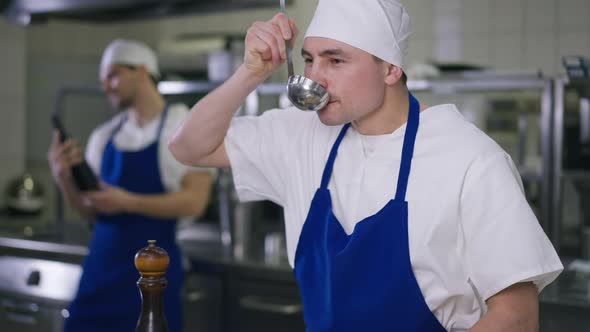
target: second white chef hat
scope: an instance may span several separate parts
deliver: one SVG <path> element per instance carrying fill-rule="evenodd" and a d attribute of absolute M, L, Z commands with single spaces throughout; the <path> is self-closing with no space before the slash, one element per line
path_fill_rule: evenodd
<path fill-rule="evenodd" d="M 110 65 L 116 64 L 136 66 L 144 65 L 149 73 L 156 78 L 160 77 L 157 58 L 153 50 L 143 43 L 137 41 L 121 39 L 116 39 L 109 44 L 104 51 L 101 61 L 99 74 L 101 78 L 105 76 L 106 71 Z"/>

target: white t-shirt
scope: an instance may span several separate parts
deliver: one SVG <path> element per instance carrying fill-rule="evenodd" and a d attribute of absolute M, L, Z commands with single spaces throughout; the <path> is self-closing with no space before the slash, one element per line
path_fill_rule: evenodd
<path fill-rule="evenodd" d="M 453 105 L 440 105 L 424 110 L 421 114 L 407 191 L 410 256 L 413 270 L 429 308 L 447 330 L 460 331 L 468 329 L 483 316 L 487 309 L 484 300 L 516 282 L 534 281 L 540 290 L 557 277 L 563 267 L 553 247 L 543 231 L 524 196 L 520 177 L 510 157 L 491 139 L 463 117 Z M 268 199 L 284 207 L 288 257 L 292 267 L 300 234 L 314 194 L 319 186 L 328 154 L 342 126 L 329 127 L 322 124 L 316 114 L 291 109 L 271 110 L 258 117 L 239 117 L 234 119 L 225 141 L 238 195 L 243 201 Z M 339 148 L 329 186 L 334 213 L 349 235 L 357 222 L 379 211 L 395 195 L 405 129 L 405 125 L 389 135 L 363 136 L 350 127 Z"/>
<path fill-rule="evenodd" d="M 194 168 L 183 165 L 173 157 L 167 146 L 168 140 L 180 125 L 188 113 L 188 108 L 182 104 L 175 104 L 169 106 L 166 120 L 163 126 L 158 149 L 158 157 L 161 176 L 163 185 L 168 192 L 175 192 L 179 190 L 182 177 L 190 170 Z M 114 138 L 114 143 L 117 148 L 126 151 L 136 151 L 144 148 L 151 144 L 157 139 L 158 129 L 161 117 L 156 118 L 143 127 L 139 127 L 132 117 L 128 117 Z M 96 174 L 100 174 L 101 165 L 104 149 L 115 128 L 121 121 L 125 113 L 123 112 L 113 117 L 112 119 L 94 129 L 90 136 L 86 148 L 85 157 L 90 167 Z"/>

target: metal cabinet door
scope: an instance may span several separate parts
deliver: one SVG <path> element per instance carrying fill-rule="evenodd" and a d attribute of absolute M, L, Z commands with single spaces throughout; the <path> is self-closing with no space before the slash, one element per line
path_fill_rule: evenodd
<path fill-rule="evenodd" d="M 301 300 L 295 283 L 270 281 L 262 279 L 244 279 L 232 281 L 230 300 L 230 304 L 229 331 L 260 332 L 274 332 L 278 331 L 287 332 L 303 332 L 305 330 Z"/>
<path fill-rule="evenodd" d="M 188 273 L 185 278 L 183 297 L 184 331 L 194 331 L 221 332 L 222 306 L 222 282 L 219 277 L 192 273 Z"/>
<path fill-rule="evenodd" d="M 541 303 L 539 312 L 540 324 L 540 332 L 555 332 L 570 331 L 574 332 L 590 331 L 590 318 L 588 315 L 588 308 L 573 305 L 559 304 Z"/>
<path fill-rule="evenodd" d="M 57 332 L 61 332 L 63 328 L 62 306 L 57 305 L 53 306 L 45 305 L 16 298 L 12 298 L 5 295 L 0 295 L 0 326 L 2 331 L 13 332 L 36 332 L 40 331 Z"/>

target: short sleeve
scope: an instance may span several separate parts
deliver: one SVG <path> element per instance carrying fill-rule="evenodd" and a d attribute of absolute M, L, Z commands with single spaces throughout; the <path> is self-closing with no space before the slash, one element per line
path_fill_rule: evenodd
<path fill-rule="evenodd" d="M 169 107 L 169 112 L 166 119 L 159 142 L 159 161 L 163 184 L 167 191 L 176 192 L 180 190 L 182 178 L 189 172 L 207 172 L 215 177 L 217 173 L 215 168 L 206 168 L 186 166 L 175 159 L 168 147 L 168 142 L 175 132 L 185 119 L 189 111 L 187 107 L 183 104 L 174 104 Z"/>
<path fill-rule="evenodd" d="M 91 133 L 85 148 L 85 158 L 90 167 L 96 175 L 100 175 L 102 159 L 105 147 L 116 126 L 121 123 L 122 118 L 125 116 L 125 113 L 119 113 L 108 121 L 95 128 Z"/>
<path fill-rule="evenodd" d="M 100 175 L 100 173 L 102 158 L 105 146 L 108 139 L 104 133 L 104 129 L 99 127 L 99 128 L 93 130 L 88 140 L 85 151 L 85 157 L 86 161 L 90 167 L 96 175 Z"/>
<path fill-rule="evenodd" d="M 237 117 L 233 119 L 225 139 L 225 146 L 230 161 L 235 187 L 241 201 L 270 200 L 283 206 L 287 183 L 288 165 L 286 157 L 291 149 L 288 139 L 289 133 L 295 130 L 296 121 L 289 121 L 288 111 L 276 109 L 264 112 L 261 116 L 247 116 Z"/>
<path fill-rule="evenodd" d="M 469 279 L 485 300 L 507 287 L 520 282 L 533 281 L 540 291 L 557 277 L 564 267 L 524 196 L 520 177 L 510 157 L 504 151 L 479 157 L 470 165 L 465 177 L 460 202 L 460 215 L 465 244 L 463 254 Z"/>

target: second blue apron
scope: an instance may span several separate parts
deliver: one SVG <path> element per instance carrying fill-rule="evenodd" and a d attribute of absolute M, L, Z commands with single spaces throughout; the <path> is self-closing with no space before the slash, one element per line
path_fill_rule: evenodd
<path fill-rule="evenodd" d="M 153 239 L 157 240 L 156 245 L 165 249 L 170 257 L 170 263 L 166 275 L 168 286 L 165 292 L 165 312 L 170 332 L 180 332 L 182 328 L 181 288 L 183 281 L 181 254 L 175 242 L 176 221 L 172 219 L 163 219 L 124 213 L 110 216 L 102 215 L 97 217 L 91 242 L 89 246 L 89 255 L 85 261 L 77 295 L 70 308 L 70 318 L 66 319 L 65 332 L 134 332 L 141 308 L 141 298 L 136 283 L 139 278 L 139 274 L 134 265 L 134 257 L 137 251 L 147 245 L 147 240 Z M 114 146 L 113 138 L 124 123 L 125 118 L 113 131 L 104 151 L 101 169 L 101 179 L 108 184 L 120 187 L 128 191 L 141 194 L 160 194 L 165 192 L 160 171 L 158 153 L 159 139 L 167 114 L 166 109 L 161 118 L 155 142 L 143 149 L 136 151 L 121 151 Z"/>

